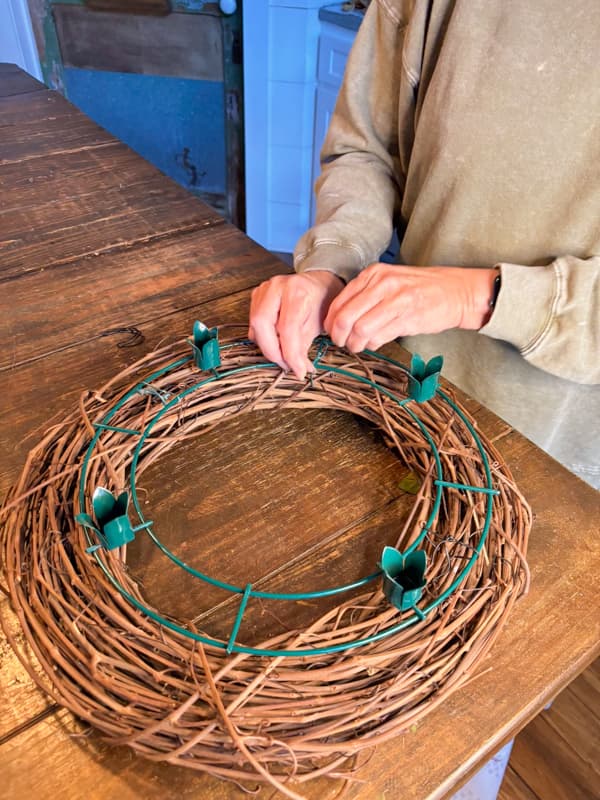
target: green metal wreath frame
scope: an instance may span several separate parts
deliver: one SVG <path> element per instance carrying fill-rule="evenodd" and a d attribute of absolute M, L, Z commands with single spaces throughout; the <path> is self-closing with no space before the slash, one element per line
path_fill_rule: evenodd
<path fill-rule="evenodd" d="M 243 587 L 227 583 L 205 574 L 182 561 L 159 538 L 153 529 L 153 523 L 144 517 L 136 492 L 136 469 L 143 445 L 157 423 L 187 397 L 207 385 L 229 376 L 277 365 L 269 361 L 218 371 L 221 364 L 220 352 L 239 345 L 255 346 L 249 340 L 241 339 L 219 346 L 217 330 L 195 323 L 191 355 L 177 360 L 154 372 L 131 388 L 94 426 L 96 430 L 83 460 L 79 482 L 79 503 L 82 510 L 86 508 L 88 466 L 104 432 L 116 432 L 139 438 L 133 454 L 129 476 L 130 491 L 139 524 L 131 527 L 127 515 L 127 494 L 115 500 L 106 490 L 96 489 L 93 505 L 104 512 L 106 528 L 111 528 L 112 537 L 110 542 L 102 521 L 94 520 L 88 513 L 80 513 L 76 518 L 84 527 L 89 552 L 114 588 L 133 606 L 161 625 L 189 638 L 231 653 L 240 653 L 258 656 L 316 656 L 351 650 L 386 638 L 421 621 L 456 591 L 476 563 L 487 539 L 492 517 L 493 496 L 500 493 L 493 485 L 491 468 L 483 445 L 473 425 L 458 406 L 438 385 L 442 359 L 438 357 L 425 364 L 419 356 L 414 356 L 410 369 L 380 353 L 364 351 L 369 357 L 390 363 L 406 375 L 409 388 L 409 397 L 401 397 L 375 381 L 339 367 L 323 364 L 321 359 L 332 344 L 326 337 L 319 337 L 317 352 L 313 365 L 315 372 L 336 373 L 369 386 L 394 401 L 417 425 L 431 450 L 436 468 L 434 501 L 428 518 L 419 535 L 404 553 L 385 547 L 380 569 L 352 583 L 312 592 L 280 593 L 254 590 L 250 583 Z M 384 593 L 391 603 L 402 610 L 412 609 L 412 615 L 370 636 L 323 647 L 291 649 L 266 649 L 239 644 L 236 639 L 249 598 L 296 601 L 320 598 L 343 593 L 372 582 L 383 578 Z M 123 587 L 100 556 L 101 548 L 113 549 L 132 540 L 136 532 L 144 530 L 156 547 L 175 564 L 197 579 L 241 597 L 241 601 L 227 642 L 191 630 L 147 607 Z M 479 540 L 467 562 L 448 588 L 436 598 L 423 607 L 417 605 L 424 584 L 423 575 L 426 555 L 418 548 L 428 533 L 441 505 L 444 491 L 450 488 L 483 494 L 485 498 L 485 517 Z M 486 480 L 486 486 L 474 486 L 445 480 L 439 451 L 424 423 L 411 409 L 411 404 L 426 402 L 436 395 L 450 407 L 469 432 L 480 456 Z M 114 417 L 139 393 L 155 394 L 163 404 L 143 430 L 134 430 L 110 424 Z M 206 375 L 200 380 L 172 397 L 153 386 L 154 382 L 192 361 Z M 412 570 L 410 586 L 402 587 L 398 582 L 398 570 Z M 415 570 L 420 573 L 415 583 Z"/>

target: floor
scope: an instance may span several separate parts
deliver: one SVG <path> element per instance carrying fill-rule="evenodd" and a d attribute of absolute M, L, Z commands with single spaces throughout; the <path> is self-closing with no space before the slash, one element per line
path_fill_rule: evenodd
<path fill-rule="evenodd" d="M 556 698 L 550 709 L 543 712 L 528 725 L 517 737 L 499 795 L 499 800 L 600 800 L 600 658 Z"/>

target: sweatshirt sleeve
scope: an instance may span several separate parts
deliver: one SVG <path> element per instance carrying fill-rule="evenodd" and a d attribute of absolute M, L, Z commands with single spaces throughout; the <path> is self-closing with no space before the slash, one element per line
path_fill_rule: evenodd
<path fill-rule="evenodd" d="M 547 266 L 525 266 L 507 263 L 499 264 L 502 277 L 502 286 L 494 312 L 488 323 L 480 330 L 482 334 L 509 342 L 518 349 L 522 356 L 534 366 L 565 379 L 584 384 L 600 384 L 600 255 L 585 259 L 567 255 L 557 258 Z"/>
<path fill-rule="evenodd" d="M 398 89 L 402 74 L 402 41 L 405 28 L 398 12 L 386 3 L 372 2 L 362 22 L 347 62 L 344 80 L 321 153 L 322 172 L 316 184 L 317 212 L 315 226 L 302 236 L 295 249 L 294 265 L 297 272 L 321 269 L 332 271 L 348 282 L 363 268 L 377 260 L 391 240 L 394 217 L 399 208 L 403 181 L 403 173 L 398 144 L 398 116 L 402 111 L 398 99 Z M 408 130 L 412 132 L 413 121 L 410 117 L 413 91 L 409 85 L 411 101 L 406 110 Z"/>

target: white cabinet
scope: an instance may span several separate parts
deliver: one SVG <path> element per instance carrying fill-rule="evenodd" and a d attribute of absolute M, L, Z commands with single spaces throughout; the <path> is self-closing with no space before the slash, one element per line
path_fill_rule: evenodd
<path fill-rule="evenodd" d="M 0 62 L 15 63 L 39 80 L 42 80 L 42 76 L 37 52 L 33 35 L 29 13 L 26 0 L 0 0 Z"/>
<path fill-rule="evenodd" d="M 319 41 L 317 67 L 317 82 L 314 124 L 312 160 L 310 221 L 313 225 L 316 210 L 315 205 L 314 184 L 320 172 L 320 152 L 343 78 L 346 63 L 355 35 L 355 31 L 342 28 L 323 22 Z"/>
<path fill-rule="evenodd" d="M 298 239 L 311 224 L 314 180 L 319 172 L 319 152 L 342 78 L 346 59 L 356 32 L 322 20 L 323 12 L 345 19 L 353 15 L 341 11 L 341 3 L 323 8 L 325 0 L 253 0 L 242 4 L 244 31 L 244 92 L 246 200 L 246 232 L 270 251 L 292 252 Z"/>
<path fill-rule="evenodd" d="M 246 230 L 247 234 L 271 251 L 291 252 L 298 238 L 308 228 L 310 205 L 317 47 L 320 27 L 318 15 L 324 0 L 251 0 L 242 4 L 244 29 L 244 86 L 246 205 Z"/>

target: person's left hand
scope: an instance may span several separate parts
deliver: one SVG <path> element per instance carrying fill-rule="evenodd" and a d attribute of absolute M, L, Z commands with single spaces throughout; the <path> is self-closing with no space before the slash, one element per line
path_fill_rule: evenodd
<path fill-rule="evenodd" d="M 358 352 L 368 349 L 374 350 L 397 337 L 428 333 L 435 333 L 452 328 L 480 329 L 490 316 L 490 305 L 497 269 L 446 267 L 417 267 L 376 263 L 366 268 L 342 290 L 332 302 L 324 322 L 325 330 L 336 345 Z"/>

